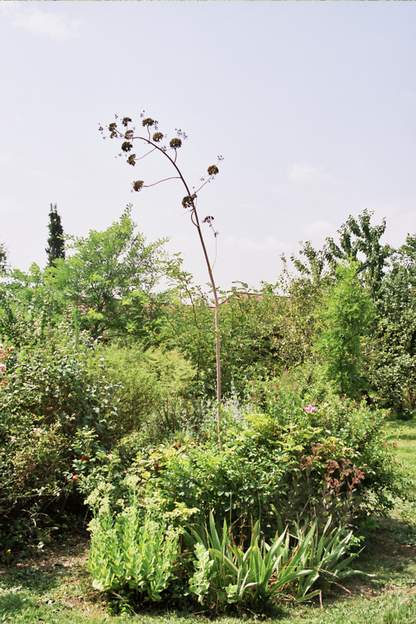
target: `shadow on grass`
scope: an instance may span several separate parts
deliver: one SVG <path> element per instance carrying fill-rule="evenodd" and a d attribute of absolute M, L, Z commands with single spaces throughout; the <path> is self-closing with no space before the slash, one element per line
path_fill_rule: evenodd
<path fill-rule="evenodd" d="M 389 517 L 379 521 L 378 526 L 367 536 L 365 549 L 357 562 L 357 567 L 372 576 L 361 578 L 358 582 L 363 586 L 377 590 L 382 588 L 389 584 L 414 585 L 416 574 L 416 526 L 399 519 Z"/>
<path fill-rule="evenodd" d="M 35 607 L 35 603 L 30 598 L 21 595 L 13 591 L 9 592 L 0 593 L 0 622 L 6 621 L 7 622 L 13 622 L 14 616 L 19 615 L 23 611 L 31 607 Z"/>
<path fill-rule="evenodd" d="M 20 568 L 10 566 L 8 569 L 1 571 L 3 572 L 0 576 L 0 580 L 1 586 L 5 589 L 18 586 L 24 591 L 34 592 L 41 595 L 59 586 L 63 582 L 64 577 L 68 575 L 68 569 L 58 566 L 51 568 L 40 568 L 35 566 L 31 566 Z"/>

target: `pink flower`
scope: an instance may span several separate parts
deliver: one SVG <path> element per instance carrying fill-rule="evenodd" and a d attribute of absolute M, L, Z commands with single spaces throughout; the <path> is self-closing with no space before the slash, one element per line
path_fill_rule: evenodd
<path fill-rule="evenodd" d="M 316 413 L 318 408 L 314 405 L 312 404 L 308 404 L 303 408 L 305 413 L 310 414 Z"/>
<path fill-rule="evenodd" d="M 0 375 L 2 375 L 6 373 L 7 369 L 6 364 L 2 363 L 0 363 Z"/>

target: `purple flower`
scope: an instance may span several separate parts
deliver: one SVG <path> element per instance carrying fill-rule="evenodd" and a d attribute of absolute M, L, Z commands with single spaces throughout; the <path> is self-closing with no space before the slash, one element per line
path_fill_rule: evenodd
<path fill-rule="evenodd" d="M 303 408 L 305 413 L 310 414 L 316 413 L 318 408 L 314 405 L 312 404 L 308 404 Z"/>

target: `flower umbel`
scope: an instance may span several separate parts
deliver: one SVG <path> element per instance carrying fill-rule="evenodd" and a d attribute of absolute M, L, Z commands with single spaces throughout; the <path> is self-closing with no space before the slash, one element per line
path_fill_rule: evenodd
<path fill-rule="evenodd" d="M 318 409 L 317 406 L 316 406 L 312 404 L 308 404 L 303 408 L 304 412 L 308 414 L 312 414 L 316 413 Z"/>

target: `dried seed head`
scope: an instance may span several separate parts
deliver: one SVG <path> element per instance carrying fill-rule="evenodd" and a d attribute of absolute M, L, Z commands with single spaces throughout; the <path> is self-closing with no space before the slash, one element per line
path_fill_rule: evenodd
<path fill-rule="evenodd" d="M 181 139 L 174 137 L 176 138 L 171 139 L 170 143 L 170 147 L 177 149 L 181 147 L 182 143 Z"/>
<path fill-rule="evenodd" d="M 212 176 L 216 175 L 219 173 L 219 169 L 218 168 L 216 164 L 209 166 L 207 170 L 209 175 Z"/>
<path fill-rule="evenodd" d="M 144 184 L 144 181 L 140 180 L 136 180 L 138 181 L 134 181 L 132 185 L 133 186 L 133 190 L 137 192 L 141 190 Z"/>
<path fill-rule="evenodd" d="M 153 141 L 158 142 L 160 142 L 163 138 L 163 133 L 159 132 L 157 132 L 153 134 Z"/>
<path fill-rule="evenodd" d="M 128 117 L 124 117 L 122 120 L 122 122 L 123 126 L 127 127 L 128 123 L 132 122 L 132 119 Z"/>
<path fill-rule="evenodd" d="M 136 154 L 131 154 L 127 159 L 127 163 L 133 166 L 136 164 Z"/>
<path fill-rule="evenodd" d="M 196 198 L 196 194 L 194 193 L 193 195 L 189 195 L 184 197 L 182 200 L 182 206 L 185 208 L 193 207 L 193 203 Z"/>
<path fill-rule="evenodd" d="M 131 142 L 130 141 L 126 141 L 122 144 L 121 148 L 123 151 L 128 152 L 132 149 L 133 146 Z"/>
<path fill-rule="evenodd" d="M 145 118 L 144 120 L 143 118 L 142 125 L 145 127 L 149 127 L 154 125 L 155 122 L 156 121 L 151 118 Z"/>
<path fill-rule="evenodd" d="M 112 138 L 116 138 L 117 136 L 117 123 L 113 122 L 109 124 L 108 129 L 110 133 L 110 137 Z"/>
<path fill-rule="evenodd" d="M 130 140 L 133 138 L 133 134 L 134 136 L 133 130 L 127 130 L 124 135 L 126 139 Z"/>
<path fill-rule="evenodd" d="M 209 215 L 207 216 L 203 219 L 203 223 L 208 223 L 209 225 L 214 221 L 214 217 Z"/>

